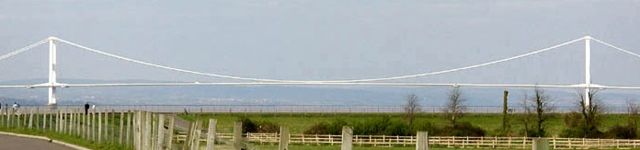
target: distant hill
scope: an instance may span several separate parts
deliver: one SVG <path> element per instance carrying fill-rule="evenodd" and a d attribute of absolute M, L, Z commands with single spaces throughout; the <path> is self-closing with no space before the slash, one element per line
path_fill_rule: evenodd
<path fill-rule="evenodd" d="M 61 89 L 59 95 L 59 104 L 81 104 L 88 102 L 103 104 L 155 104 L 178 105 L 254 105 L 258 104 L 271 105 L 401 105 L 408 94 L 417 94 L 421 99 L 422 106 L 440 106 L 445 103 L 449 89 L 445 87 L 436 87 L 410 88 L 396 87 L 320 86 L 185 86 L 183 87 L 115 87 L 93 88 L 71 88 Z M 479 106 L 501 106 L 503 89 L 491 88 L 462 88 L 463 93 L 468 105 Z M 15 101 L 21 101 L 26 104 L 46 104 L 47 93 L 45 89 L 0 89 L 0 102 L 5 103 Z M 600 97 L 612 105 L 624 105 L 627 100 L 639 99 L 640 95 L 633 91 L 601 91 Z M 577 102 L 576 97 L 577 89 L 562 90 L 556 89 L 546 89 L 545 91 L 555 100 L 556 104 L 564 106 L 573 105 Z M 521 103 L 524 96 L 527 92 L 531 95 L 532 89 L 510 89 L 510 105 L 517 105 Z M 111 81 L 67 79 L 64 82 L 73 83 L 96 83 L 119 82 L 151 82 L 143 80 Z M 7 84 L 41 83 L 47 80 L 34 80 L 5 81 L 0 83 Z"/>

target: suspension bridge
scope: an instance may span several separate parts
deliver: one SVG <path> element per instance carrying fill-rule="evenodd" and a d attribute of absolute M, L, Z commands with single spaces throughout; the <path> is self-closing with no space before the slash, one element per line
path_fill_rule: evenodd
<path fill-rule="evenodd" d="M 639 90 L 640 86 L 628 86 L 608 85 L 598 84 L 591 81 L 591 44 L 595 43 L 604 45 L 625 54 L 640 58 L 640 54 L 634 52 L 614 45 L 599 39 L 589 36 L 585 36 L 580 38 L 575 39 L 544 48 L 506 58 L 455 68 L 416 74 L 390 76 L 375 78 L 350 79 L 338 80 L 294 80 L 262 78 L 203 72 L 154 63 L 127 57 L 83 45 L 55 37 L 50 37 L 33 43 L 0 56 L 0 61 L 5 60 L 31 50 L 41 45 L 48 44 L 49 48 L 49 68 L 48 83 L 32 84 L 0 85 L 0 88 L 48 88 L 48 105 L 57 105 L 57 99 L 56 92 L 61 88 L 76 88 L 109 87 L 146 86 L 227 86 L 231 85 L 238 86 L 263 85 L 284 86 L 317 85 L 344 86 L 382 86 L 405 87 L 449 86 L 452 87 L 484 87 L 543 88 L 566 88 L 583 89 L 586 100 L 586 105 L 590 104 L 589 92 L 593 89 L 618 89 Z M 575 84 L 502 84 L 456 83 L 398 82 L 396 80 L 426 77 L 485 67 L 507 62 L 555 50 L 562 47 L 576 43 L 584 43 L 584 74 L 579 76 L 584 76 L 584 82 Z M 239 82 L 201 82 L 197 81 L 189 82 L 157 82 L 135 83 L 62 83 L 57 80 L 57 44 L 66 44 L 90 52 L 123 61 L 150 67 L 182 73 L 213 78 L 230 79 Z"/>

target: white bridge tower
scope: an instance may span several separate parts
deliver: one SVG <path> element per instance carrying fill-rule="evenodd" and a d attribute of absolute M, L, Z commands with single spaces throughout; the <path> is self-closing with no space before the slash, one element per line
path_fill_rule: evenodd
<path fill-rule="evenodd" d="M 591 97 L 590 93 L 591 83 L 591 63 L 590 65 L 591 59 L 591 49 L 590 42 L 592 38 L 590 36 L 586 36 L 584 37 L 585 43 L 585 80 L 584 99 L 584 105 L 585 107 L 589 107 L 591 104 Z"/>
<path fill-rule="evenodd" d="M 58 85 L 57 81 L 56 66 L 57 59 L 55 37 L 50 37 L 48 38 L 49 48 L 49 74 L 48 91 L 48 105 L 50 106 L 54 106 L 57 104 L 56 99 L 56 86 Z"/>

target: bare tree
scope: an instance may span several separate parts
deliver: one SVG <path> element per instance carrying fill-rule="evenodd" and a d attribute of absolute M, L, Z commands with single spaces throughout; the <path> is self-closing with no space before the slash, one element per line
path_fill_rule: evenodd
<path fill-rule="evenodd" d="M 535 87 L 534 92 L 534 96 L 531 100 L 533 105 L 529 106 L 534 110 L 535 110 L 535 126 L 535 135 L 540 137 L 545 136 L 546 132 L 545 131 L 545 124 L 548 120 L 550 117 L 550 112 L 553 111 L 554 107 L 552 104 L 552 101 L 549 96 L 545 94 L 544 90 Z"/>
<path fill-rule="evenodd" d="M 405 112 L 405 119 L 408 121 L 409 125 L 412 125 L 414 120 L 415 120 L 415 115 L 421 111 L 421 106 L 419 103 L 419 98 L 415 94 L 411 94 L 407 96 L 406 101 L 404 108 Z"/>
<path fill-rule="evenodd" d="M 531 130 L 530 124 L 532 119 L 531 119 L 533 115 L 532 111 L 528 104 L 529 99 L 527 94 L 525 92 L 522 102 L 523 102 L 522 105 L 524 112 L 523 117 L 521 117 L 524 127 L 524 133 L 526 137 L 528 137 Z"/>
<path fill-rule="evenodd" d="M 456 86 L 450 91 L 447 104 L 443 111 L 445 115 L 446 119 L 448 119 L 453 127 L 454 126 L 455 126 L 457 122 L 456 121 L 463 116 L 465 109 L 466 111 L 466 106 L 464 105 L 465 99 L 463 99 L 462 94 L 459 87 Z"/>
<path fill-rule="evenodd" d="M 635 129 L 637 129 L 638 122 L 640 119 L 640 106 L 635 103 L 633 103 L 630 99 L 628 102 L 627 100 L 627 104 L 628 120 L 628 126 L 632 127 Z"/>
<path fill-rule="evenodd" d="M 580 100 L 579 105 L 584 122 L 583 130 L 585 138 L 586 137 L 596 137 L 601 136 L 598 134 L 601 134 L 598 128 L 600 121 L 600 117 L 604 111 L 604 105 L 600 103 L 598 98 L 596 97 L 597 95 L 597 91 L 593 90 L 592 91 L 588 93 L 590 98 L 590 104 L 586 105 L 585 102 L 585 98 L 583 94 L 579 93 L 578 94 L 580 98 Z"/>

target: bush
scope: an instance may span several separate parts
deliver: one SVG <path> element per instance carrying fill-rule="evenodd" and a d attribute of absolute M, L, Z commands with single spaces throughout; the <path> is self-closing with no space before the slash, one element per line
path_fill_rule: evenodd
<path fill-rule="evenodd" d="M 458 136 L 484 136 L 485 132 L 483 129 L 472 125 L 468 122 L 464 122 L 458 123 L 454 126 L 450 126 L 443 128 L 439 128 L 430 122 L 414 122 L 412 126 L 408 125 L 406 122 L 399 120 L 392 120 L 388 117 L 384 117 L 380 118 L 372 119 L 357 123 L 354 126 L 354 134 L 359 135 L 400 135 L 398 136 L 414 135 L 418 131 L 427 131 L 431 135 Z M 347 125 L 346 121 L 338 120 L 330 123 L 324 122 L 320 122 L 313 125 L 304 131 L 305 134 L 328 134 L 339 135 L 342 131 L 342 127 Z"/>
<path fill-rule="evenodd" d="M 460 122 L 462 123 L 457 123 L 453 126 L 447 126 L 442 130 L 447 132 L 442 132 L 441 136 L 442 135 L 451 136 L 483 136 L 485 135 L 485 131 L 481 128 L 471 125 L 471 123 L 467 122 Z"/>
<path fill-rule="evenodd" d="M 381 118 L 368 120 L 365 121 L 355 125 L 354 130 L 354 134 L 363 135 L 382 135 L 388 126 L 391 124 L 390 120 L 391 119 L 387 116 Z"/>
<path fill-rule="evenodd" d="M 412 131 L 411 130 L 409 126 L 404 122 L 394 121 L 396 122 L 391 122 L 385 129 L 383 134 L 386 135 L 396 135 L 403 136 L 410 135 Z"/>
<path fill-rule="evenodd" d="M 257 133 L 275 133 L 279 132 L 279 130 L 280 126 L 272 122 L 266 121 L 262 121 L 258 123 Z"/>
<path fill-rule="evenodd" d="M 267 121 L 255 122 L 248 118 L 240 118 L 240 122 L 242 122 L 242 132 L 245 133 L 249 133 L 247 132 L 254 133 L 274 133 L 279 132 L 279 127 L 277 124 L 270 122 Z"/>
<path fill-rule="evenodd" d="M 408 135 L 414 135 L 419 131 L 425 131 L 429 133 L 429 135 L 440 135 L 440 133 L 439 132 L 443 130 L 440 128 L 439 128 L 432 123 L 430 122 L 424 122 L 416 123 L 418 122 L 414 123 L 412 127 L 410 128 L 412 129 L 410 134 Z"/>
<path fill-rule="evenodd" d="M 624 126 L 618 125 L 616 125 L 614 126 L 606 132 L 606 136 L 609 138 L 624 139 L 634 139 L 638 137 L 637 134 L 637 128 L 631 125 Z"/>
<path fill-rule="evenodd" d="M 561 132 L 560 136 L 562 137 L 579 138 L 601 138 L 605 137 L 605 133 L 604 133 L 593 127 L 589 127 L 585 125 L 585 121 L 582 115 L 578 113 L 574 112 L 571 113 L 567 114 L 566 114 L 564 118 L 565 126 L 566 124 L 567 128 Z"/>
<path fill-rule="evenodd" d="M 579 125 L 583 123 L 582 115 L 576 112 L 570 112 L 572 113 L 565 114 L 564 118 L 564 122 L 567 127 L 576 127 L 581 126 Z"/>
<path fill-rule="evenodd" d="M 242 133 L 249 133 L 247 132 L 255 133 L 257 130 L 257 126 L 251 119 L 247 118 L 243 118 L 245 117 L 239 119 L 242 124 Z"/>
<path fill-rule="evenodd" d="M 320 122 L 313 125 L 307 129 L 302 133 L 307 134 L 330 134 L 329 131 L 330 126 L 329 123 L 325 122 Z"/>
<path fill-rule="evenodd" d="M 342 129 L 343 127 L 348 125 L 346 121 L 338 119 L 339 120 L 335 120 L 332 124 L 331 123 L 328 129 L 328 134 L 336 134 L 334 135 L 340 134 L 342 133 Z"/>
<path fill-rule="evenodd" d="M 313 125 L 304 131 L 305 134 L 328 134 L 337 135 L 341 134 L 343 125 L 344 126 L 347 126 L 347 123 L 345 121 L 341 120 L 334 120 L 332 123 L 322 122 L 317 123 Z"/>

